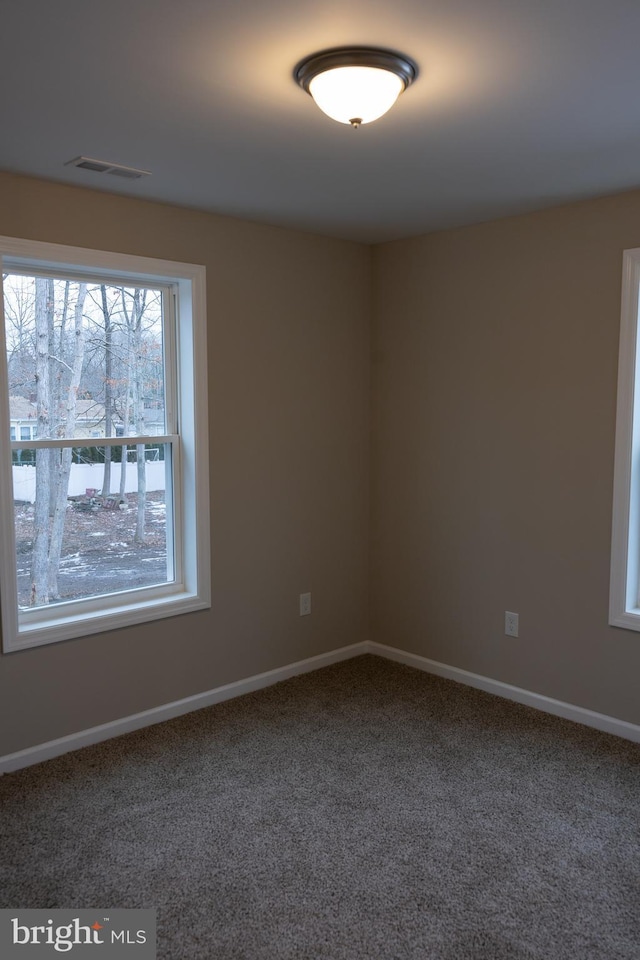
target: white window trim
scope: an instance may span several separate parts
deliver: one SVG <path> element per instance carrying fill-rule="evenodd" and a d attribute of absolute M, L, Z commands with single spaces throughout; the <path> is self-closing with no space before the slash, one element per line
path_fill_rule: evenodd
<path fill-rule="evenodd" d="M 0 457 L 0 585 L 4 654 L 24 649 L 211 607 L 209 531 L 209 476 L 206 318 L 206 274 L 203 266 L 5 237 L 0 237 L 0 259 L 10 268 L 18 263 L 23 268 L 55 272 L 72 271 L 74 275 L 120 283 L 124 280 L 173 285 L 177 290 L 176 346 L 179 387 L 180 452 L 173 478 L 176 510 L 181 510 L 182 547 L 179 582 L 112 595 L 108 610 L 101 597 L 95 604 L 87 600 L 51 606 L 51 616 L 38 616 L 31 625 L 20 625 L 18 620 L 11 456 Z M 0 365 L 0 444 L 5 451 L 10 450 L 8 382 L 5 360 Z M 3 304 L 0 296 L 0 350 L 5 353 Z"/>
<path fill-rule="evenodd" d="M 609 621 L 610 625 L 640 631 L 640 469 L 640 365 L 638 329 L 638 316 L 640 281 L 640 248 L 624 251 L 618 375 L 618 389 L 615 452 Z"/>

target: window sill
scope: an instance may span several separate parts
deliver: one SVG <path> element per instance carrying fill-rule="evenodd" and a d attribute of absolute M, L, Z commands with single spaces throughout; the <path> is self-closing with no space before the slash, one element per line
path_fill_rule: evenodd
<path fill-rule="evenodd" d="M 635 608 L 634 610 L 630 610 L 610 616 L 609 623 L 612 626 L 629 630 L 640 631 L 640 608 Z"/>
<path fill-rule="evenodd" d="M 134 601 L 116 606 L 112 604 L 106 609 L 83 610 L 80 620 L 77 608 L 66 615 L 39 619 L 35 622 L 20 624 L 16 637 L 4 637 L 4 652 L 9 653 L 64 640 L 77 638 L 122 628 L 154 620 L 178 616 L 210 607 L 210 601 L 196 593 L 179 589 L 168 597 L 166 587 L 162 597 Z"/>

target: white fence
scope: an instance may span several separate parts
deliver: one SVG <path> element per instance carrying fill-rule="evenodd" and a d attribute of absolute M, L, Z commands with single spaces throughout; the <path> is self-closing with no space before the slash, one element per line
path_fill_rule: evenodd
<path fill-rule="evenodd" d="M 104 464 L 72 464 L 68 492 L 69 497 L 84 495 L 90 488 L 101 492 L 104 475 Z M 28 465 L 19 466 L 13 465 L 13 480 L 14 500 L 31 502 L 35 502 L 35 479 L 36 467 Z M 165 461 L 146 462 L 146 480 L 148 492 L 165 490 Z M 137 492 L 137 463 L 126 463 L 126 474 L 125 493 Z M 119 492 L 121 463 L 114 461 L 111 465 L 111 474 L 110 493 L 116 494 Z"/>

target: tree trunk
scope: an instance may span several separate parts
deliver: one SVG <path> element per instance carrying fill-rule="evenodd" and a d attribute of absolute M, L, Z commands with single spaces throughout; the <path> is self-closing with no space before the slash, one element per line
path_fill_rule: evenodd
<path fill-rule="evenodd" d="M 137 462 L 137 509 L 136 530 L 134 540 L 140 544 L 146 542 L 145 525 L 146 485 L 146 474 L 145 451 L 144 443 L 136 446 Z"/>
<path fill-rule="evenodd" d="M 142 373 L 142 318 L 145 308 L 146 292 L 136 288 L 134 293 L 133 308 L 133 335 L 134 374 L 132 380 L 132 395 L 136 434 L 139 436 L 145 433 L 144 412 L 144 399 L 141 381 Z M 139 543 L 145 543 L 146 471 L 144 444 L 138 444 L 136 448 L 137 470 L 137 513 L 135 541 Z"/>
<path fill-rule="evenodd" d="M 125 292 L 121 287 L 121 297 L 122 311 L 126 321 L 126 334 L 127 338 L 126 353 L 126 381 L 124 393 L 123 434 L 127 438 L 130 428 L 130 408 L 132 381 L 131 371 L 133 362 L 132 355 L 132 321 L 126 305 Z M 128 447 L 125 443 L 121 449 L 121 467 L 119 496 L 121 501 L 125 499 L 127 460 Z"/>
<path fill-rule="evenodd" d="M 48 313 L 49 347 L 49 436 L 57 437 L 62 435 L 61 411 L 62 385 L 65 366 L 64 354 L 65 350 L 66 322 L 68 310 L 70 282 L 65 282 L 65 287 L 59 335 L 57 344 L 55 333 L 55 317 L 53 307 L 55 296 L 54 282 L 52 278 L 48 278 L 50 302 L 52 306 Z M 49 456 L 50 485 L 49 502 L 49 516 L 53 518 L 57 494 L 56 480 L 61 460 L 59 451 L 50 449 Z"/>
<path fill-rule="evenodd" d="M 111 437 L 113 428 L 113 418 L 112 414 L 113 396 L 112 330 L 111 315 L 108 305 L 106 290 L 106 284 L 101 284 L 102 307 L 104 320 L 105 338 L 105 437 Z M 105 446 L 104 451 L 105 458 L 102 491 L 102 496 L 106 497 L 110 494 L 111 478 L 112 446 Z"/>
<path fill-rule="evenodd" d="M 125 499 L 127 461 L 127 454 L 128 448 L 126 444 L 121 447 L 121 468 L 119 490 L 119 498 L 121 501 Z M 129 434 L 129 389 L 127 385 L 125 396 L 125 409 L 123 419 L 123 432 L 125 436 Z"/>
<path fill-rule="evenodd" d="M 34 537 L 31 570 L 31 605 L 38 606 L 48 603 L 48 581 L 49 509 L 51 490 L 50 453 L 49 449 L 37 449 L 36 454 L 36 492 L 34 510 Z M 50 330 L 50 319 L 53 314 L 53 284 L 47 279 L 35 278 L 36 376 L 37 437 L 41 439 L 49 436 L 50 381 L 49 376 Z"/>
<path fill-rule="evenodd" d="M 58 576 L 67 506 L 67 499 L 72 457 L 72 448 L 66 446 L 61 452 L 57 475 L 55 506 L 50 538 L 48 563 L 49 581 L 49 599 L 59 599 Z M 83 366 L 85 346 L 83 316 L 87 285 L 83 283 L 79 285 L 78 295 L 75 308 L 74 337 L 74 358 L 71 379 L 68 389 L 66 408 L 66 420 L 64 433 L 69 437 L 74 436 L 77 413 L 77 397 Z"/>

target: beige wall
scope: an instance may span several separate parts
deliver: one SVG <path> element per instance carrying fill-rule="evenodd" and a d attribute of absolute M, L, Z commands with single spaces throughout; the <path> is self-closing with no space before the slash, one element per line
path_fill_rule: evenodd
<path fill-rule="evenodd" d="M 167 206 L 0 174 L 0 234 L 204 264 L 207 269 L 211 468 L 211 509 L 213 605 L 212 610 L 0 657 L 0 756 L 367 638 L 367 533 L 368 527 L 370 252 L 367 247 Z M 313 595 L 313 616 L 298 617 L 298 593 L 310 589 Z"/>
<path fill-rule="evenodd" d="M 636 192 L 382 246 L 374 252 L 372 546 L 372 639 L 632 722 L 640 723 L 640 634 L 607 626 L 614 437 L 622 250 L 640 245 L 640 193 Z M 520 613 L 520 640 L 504 637 L 504 610 Z"/>
<path fill-rule="evenodd" d="M 0 173 L 0 234 L 206 264 L 208 273 L 213 607 L 210 611 L 0 657 L 0 756 L 367 638 L 639 724 L 640 635 L 607 626 L 614 427 L 622 249 L 640 245 L 640 193 L 633 193 L 373 248 Z M 520 612 L 521 639 L 504 638 L 504 609 Z M 313 592 L 313 616 L 298 618 L 297 595 L 308 588 Z M 368 584 L 368 533 L 372 576 Z"/>

